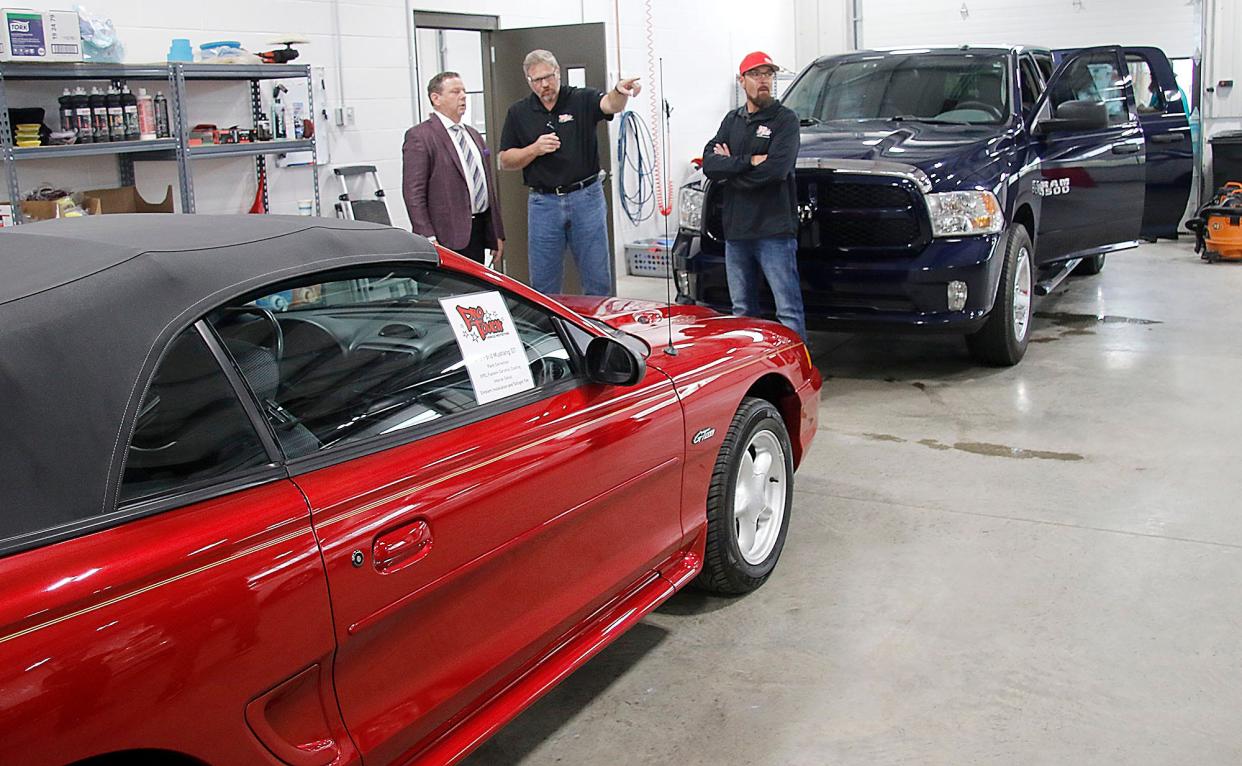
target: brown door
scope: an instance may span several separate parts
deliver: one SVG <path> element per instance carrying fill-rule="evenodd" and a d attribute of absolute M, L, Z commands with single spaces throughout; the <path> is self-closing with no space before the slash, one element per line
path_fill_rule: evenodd
<path fill-rule="evenodd" d="M 607 80 L 605 27 L 603 23 L 582 24 L 498 30 L 491 33 L 494 105 L 488 110 L 489 131 L 494 149 L 498 154 L 503 124 L 509 105 L 532 94 L 521 66 L 525 56 L 530 50 L 545 49 L 553 53 L 560 63 L 562 80 L 565 84 L 589 86 L 606 93 L 610 86 Z M 523 186 L 521 171 L 499 171 L 497 180 L 506 231 L 504 272 L 529 284 L 527 241 L 527 188 Z M 611 147 L 606 122 L 597 126 L 601 168 L 611 176 Z M 612 289 L 615 295 L 616 267 L 613 247 L 611 183 L 604 182 L 603 187 L 608 207 L 609 254 L 613 261 Z M 581 293 L 579 278 L 571 258 L 566 250 L 564 293 Z"/>

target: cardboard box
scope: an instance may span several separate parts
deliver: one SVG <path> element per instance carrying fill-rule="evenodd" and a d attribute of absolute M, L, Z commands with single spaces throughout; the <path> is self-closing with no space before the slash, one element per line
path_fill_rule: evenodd
<path fill-rule="evenodd" d="M 57 201 L 28 201 L 21 201 L 21 209 L 24 221 L 50 220 L 59 217 Z M 85 210 L 88 215 L 98 215 L 102 212 L 100 199 L 87 195 L 80 197 L 78 204 Z M 76 194 L 74 199 L 78 199 Z"/>
<path fill-rule="evenodd" d="M 135 187 L 131 186 L 107 189 L 88 190 L 83 193 L 88 197 L 96 198 L 101 202 L 103 214 L 129 213 L 174 213 L 173 188 L 169 185 L 163 200 L 158 203 L 151 203 L 142 198 Z"/>
<path fill-rule="evenodd" d="M 0 62 L 81 62 L 84 57 L 77 12 L 72 11 L 40 11 L 16 8 L 1 8 L 0 15 L 4 28 L 0 32 Z"/>

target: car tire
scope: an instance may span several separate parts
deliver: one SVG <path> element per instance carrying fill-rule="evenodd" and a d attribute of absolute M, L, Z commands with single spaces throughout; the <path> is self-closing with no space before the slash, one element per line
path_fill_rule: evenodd
<path fill-rule="evenodd" d="M 766 400 L 749 397 L 743 399 L 725 435 L 712 473 L 707 500 L 707 538 L 703 569 L 695 581 L 697 587 L 717 594 L 738 595 L 754 591 L 766 581 L 774 569 L 784 546 L 792 507 L 794 472 L 791 441 L 784 422 L 776 408 Z"/>
<path fill-rule="evenodd" d="M 1075 268 L 1073 274 L 1083 276 L 1089 276 L 1098 274 L 1104 269 L 1106 254 L 1093 255 L 1082 259 L 1080 263 Z"/>
<path fill-rule="evenodd" d="M 1003 266 L 993 307 L 983 327 L 966 337 L 967 345 L 972 355 L 981 362 L 996 366 L 1012 366 L 1022 359 L 1028 346 L 1033 313 L 1034 261 L 1031 241 L 1025 227 L 1015 225 L 1010 228 L 1006 237 Z"/>

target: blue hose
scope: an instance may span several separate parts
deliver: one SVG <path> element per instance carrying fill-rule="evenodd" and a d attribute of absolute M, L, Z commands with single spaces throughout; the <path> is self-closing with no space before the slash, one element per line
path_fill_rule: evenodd
<path fill-rule="evenodd" d="M 647 126 L 638 115 L 631 111 L 624 111 L 621 116 L 617 146 L 619 172 L 617 176 L 621 205 L 626 217 L 635 225 L 652 217 L 656 208 L 655 191 L 652 166 L 649 159 L 653 151 L 651 135 Z M 632 173 L 638 187 L 632 191 L 627 189 L 627 178 Z"/>

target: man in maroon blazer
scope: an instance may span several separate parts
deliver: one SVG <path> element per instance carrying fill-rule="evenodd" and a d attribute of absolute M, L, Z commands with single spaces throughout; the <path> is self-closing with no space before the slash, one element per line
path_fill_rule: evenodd
<path fill-rule="evenodd" d="M 403 148 L 403 194 L 413 231 L 483 264 L 486 248 L 493 251 L 492 267 L 498 268 L 503 255 L 504 235 L 491 155 L 480 134 L 462 121 L 467 101 L 466 91 L 460 75 L 454 72 L 443 72 L 430 79 L 428 93 L 433 109 L 430 118 L 406 131 Z"/>

